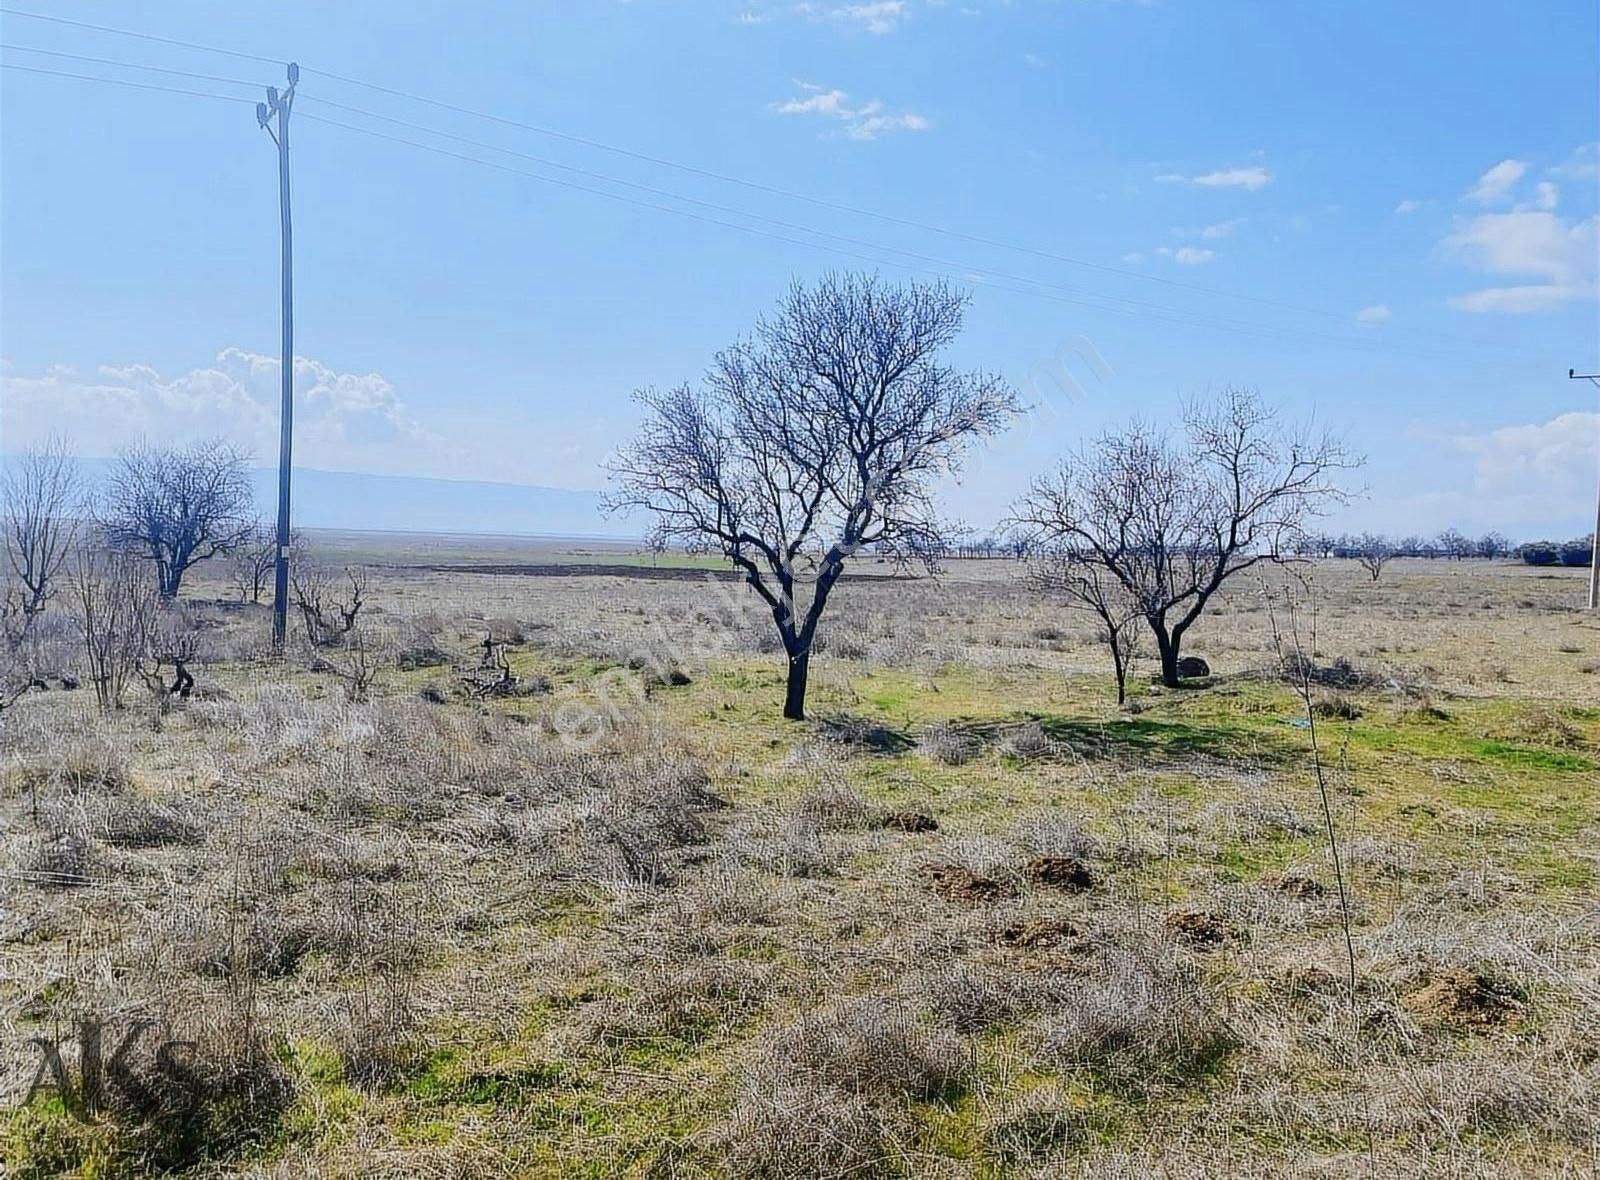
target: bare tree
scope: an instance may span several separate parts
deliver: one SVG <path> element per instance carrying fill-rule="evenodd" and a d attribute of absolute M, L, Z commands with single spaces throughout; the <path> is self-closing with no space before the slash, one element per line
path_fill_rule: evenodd
<path fill-rule="evenodd" d="M 1113 661 L 1118 705 L 1125 703 L 1127 677 L 1137 652 L 1138 625 L 1142 620 L 1140 606 L 1120 580 L 1102 563 L 1070 548 L 1044 555 L 1036 564 L 1029 579 L 1034 588 L 1045 594 L 1063 596 L 1072 607 L 1089 611 L 1099 622 L 1097 638 L 1107 647 Z"/>
<path fill-rule="evenodd" d="M 773 314 L 758 323 L 753 335 L 717 355 L 701 387 L 638 393 L 646 418 L 639 434 L 610 467 L 617 491 L 607 500 L 611 510 L 645 509 L 655 515 L 659 535 L 727 558 L 768 606 L 789 661 L 784 717 L 803 720 L 809 661 L 819 621 L 848 558 L 864 548 L 934 569 L 941 532 L 929 491 L 933 478 L 957 468 L 965 443 L 998 432 L 1019 409 L 1014 395 L 998 376 L 959 372 L 940 362 L 939 354 L 959 333 L 967 298 L 942 283 L 891 285 L 872 277 L 830 275 L 813 287 L 793 286 Z M 813 559 L 808 600 L 797 601 L 797 572 Z"/>
<path fill-rule="evenodd" d="M 186 572 L 196 563 L 235 550 L 247 541 L 254 527 L 251 507 L 253 495 L 244 452 L 214 439 L 184 448 L 157 448 L 142 444 L 122 452 L 109 482 L 105 531 L 110 542 L 146 556 L 155 566 L 160 597 L 170 600 L 176 597 Z"/>
<path fill-rule="evenodd" d="M 1015 511 L 1014 526 L 1037 540 L 1099 565 L 1132 597 L 1155 639 L 1164 685 L 1178 687 L 1181 644 L 1216 592 L 1233 576 L 1262 563 L 1290 560 L 1307 523 L 1327 506 L 1347 499 L 1333 479 L 1338 471 L 1358 464 L 1336 436 L 1308 427 L 1286 430 L 1254 390 L 1227 389 L 1214 399 L 1192 402 L 1185 411 L 1185 444 L 1175 444 L 1163 433 L 1136 421 L 1120 433 L 1108 433 L 1067 459 L 1054 474 L 1039 479 Z"/>
<path fill-rule="evenodd" d="M 1503 557 L 1510 553 L 1512 546 L 1508 538 L 1502 533 L 1492 531 L 1483 535 L 1479 540 L 1474 543 L 1475 551 L 1478 556 L 1491 560 Z"/>
<path fill-rule="evenodd" d="M 135 662 L 135 669 L 155 700 L 158 715 L 163 716 L 171 711 L 173 698 L 186 702 L 195 687 L 196 681 L 190 669 L 200 658 L 200 634 L 180 610 L 170 609 L 160 613 L 150 629 L 145 650 Z M 164 670 L 167 666 L 173 670 L 172 684 L 167 683 Z"/>
<path fill-rule="evenodd" d="M 26 452 L 10 461 L 0 482 L 0 526 L 3 530 L 6 561 L 15 584 L 7 589 L 8 612 L 19 621 L 17 640 L 26 635 L 55 592 L 57 579 L 65 564 L 77 532 L 82 488 L 71 454 L 63 441 L 57 439 L 40 448 Z"/>
<path fill-rule="evenodd" d="M 304 563 L 291 570 L 291 592 L 304 623 L 308 641 L 314 646 L 337 646 L 356 628 L 363 607 L 367 581 L 365 569 L 347 566 L 344 570 L 344 587 L 340 587 L 334 574 L 327 567 Z"/>
<path fill-rule="evenodd" d="M 1440 533 L 1436 540 L 1437 550 L 1452 560 L 1460 560 L 1473 555 L 1475 551 L 1475 544 L 1458 530 L 1453 528 L 1447 528 Z"/>
<path fill-rule="evenodd" d="M 275 566 L 277 549 L 275 525 L 259 522 L 252 525 L 248 534 L 231 555 L 230 568 L 233 584 L 243 602 L 259 604 L 263 595 L 271 585 Z M 290 532 L 291 567 L 301 560 L 302 538 L 298 532 Z"/>
<path fill-rule="evenodd" d="M 148 651 L 157 615 L 157 589 L 148 576 L 147 563 L 125 550 L 80 544 L 65 577 L 76 609 L 90 679 L 100 708 L 107 712 L 122 708 L 127 685 Z"/>
<path fill-rule="evenodd" d="M 1357 561 L 1368 573 L 1372 581 L 1378 581 L 1384 568 L 1397 554 L 1396 546 L 1384 536 L 1371 533 L 1363 533 L 1355 542 L 1354 548 Z"/>

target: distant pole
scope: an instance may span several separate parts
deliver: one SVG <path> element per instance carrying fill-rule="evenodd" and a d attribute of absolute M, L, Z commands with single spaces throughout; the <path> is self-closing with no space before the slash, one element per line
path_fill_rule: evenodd
<path fill-rule="evenodd" d="M 1600 489 L 1597 489 L 1596 520 L 1595 530 L 1591 540 L 1591 566 L 1588 595 L 1588 606 L 1590 610 L 1600 609 Z M 1600 388 L 1600 374 L 1577 374 L 1575 370 L 1569 369 L 1569 379 L 1588 381 Z"/>
<path fill-rule="evenodd" d="M 281 236 L 281 315 L 282 337 L 279 485 L 276 538 L 273 620 L 273 650 L 281 652 L 285 644 L 289 585 L 289 559 L 291 528 L 291 482 L 293 403 L 292 235 L 289 142 L 289 119 L 299 72 L 296 62 L 287 66 L 288 87 L 280 94 L 275 87 L 267 87 L 267 102 L 257 104 L 258 124 L 273 137 L 278 151 Z M 276 115 L 277 130 L 274 134 L 270 120 Z"/>

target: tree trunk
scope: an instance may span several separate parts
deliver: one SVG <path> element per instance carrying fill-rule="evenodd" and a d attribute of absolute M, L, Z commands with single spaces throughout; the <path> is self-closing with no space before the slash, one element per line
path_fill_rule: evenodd
<path fill-rule="evenodd" d="M 1180 637 L 1170 634 L 1163 628 L 1153 626 L 1160 660 L 1162 684 L 1172 689 L 1181 687 L 1178 669 Z"/>
<path fill-rule="evenodd" d="M 1119 706 L 1125 703 L 1126 697 L 1126 680 L 1127 670 L 1122 650 L 1120 646 L 1118 633 L 1112 632 L 1110 636 L 1110 646 L 1116 680 L 1117 702 Z"/>
<path fill-rule="evenodd" d="M 808 648 L 795 655 L 791 656 L 789 662 L 786 694 L 783 715 L 785 719 L 800 721 L 805 719 L 804 707 L 807 683 L 810 652 Z"/>

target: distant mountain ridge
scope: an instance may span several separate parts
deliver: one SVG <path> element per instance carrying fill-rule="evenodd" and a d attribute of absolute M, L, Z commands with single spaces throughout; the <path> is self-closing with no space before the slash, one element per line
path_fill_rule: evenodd
<path fill-rule="evenodd" d="M 293 474 L 293 511 L 296 527 L 429 533 L 463 533 L 635 539 L 646 531 L 637 521 L 607 518 L 601 511 L 599 492 L 505 483 L 330 471 L 296 467 Z M 277 469 L 258 467 L 250 470 L 258 511 L 264 520 L 274 516 L 277 496 Z M 105 479 L 114 461 L 100 457 L 75 460 L 85 480 L 93 485 Z M 11 455 L 0 457 L 0 465 L 9 464 Z"/>

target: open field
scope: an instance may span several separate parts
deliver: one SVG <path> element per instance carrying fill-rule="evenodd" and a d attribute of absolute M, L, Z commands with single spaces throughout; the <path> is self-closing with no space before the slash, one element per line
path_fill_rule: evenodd
<path fill-rule="evenodd" d="M 207 1175 L 700 1177 L 1589 1176 L 1600 1166 L 1600 618 L 1581 610 L 1584 572 L 1485 562 L 1395 561 L 1375 584 L 1351 562 L 1320 562 L 1298 621 L 1317 674 L 1312 713 L 1348 883 L 1357 986 L 1350 995 L 1341 912 L 1303 703 L 1285 680 L 1261 592 L 1243 577 L 1190 638 L 1214 676 L 1185 691 L 1160 691 L 1143 665 L 1127 709 L 1115 707 L 1108 662 L 1085 619 L 1031 593 L 1011 561 L 957 563 L 935 582 L 864 564 L 829 604 L 805 724 L 781 721 L 783 658 L 751 595 L 687 561 L 609 546 L 339 535 L 312 539 L 321 557 L 370 566 L 367 608 L 382 657 L 369 699 L 355 703 L 311 655 L 266 662 L 267 610 L 230 603 L 205 566 L 185 594 L 207 640 L 196 699 L 159 717 L 136 687 L 124 712 L 104 719 L 86 691 L 33 692 L 5 714 L 0 1002 L 7 1175 L 132 1176 L 172 1168 Z M 52 1091 L 20 1106 L 42 1056 L 30 1037 L 72 1036 L 82 1019 L 104 1021 L 106 1050 L 140 1019 L 153 1022 L 125 1059 L 136 1085 L 84 1118 Z M 473 691 L 485 634 L 505 643 L 517 686 L 503 696 Z M 437 567 L 565 565 L 619 565 L 620 575 L 481 574 Z M 181 1042 L 182 1086 L 160 1067 L 163 1042 Z M 633 565 L 686 576 L 626 576 Z"/>

